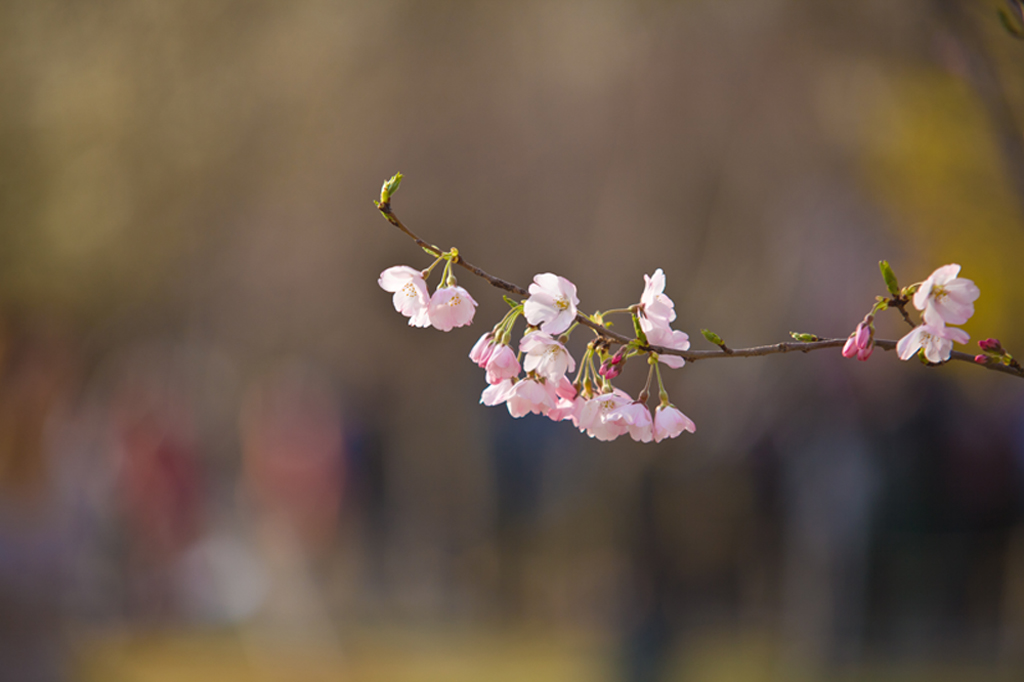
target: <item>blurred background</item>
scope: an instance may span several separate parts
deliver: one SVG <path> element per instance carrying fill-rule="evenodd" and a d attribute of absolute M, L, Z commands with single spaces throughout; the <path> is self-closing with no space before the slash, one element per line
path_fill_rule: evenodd
<path fill-rule="evenodd" d="M 845 337 L 884 290 L 876 262 L 887 258 L 905 285 L 952 261 L 983 291 L 966 331 L 1024 355 L 1024 151 L 1024 43 L 999 21 L 1024 29 L 1009 3 L 944 0 L 772 0 L 441 2 L 8 0 L 0 5 L 0 681 L 410 680 L 786 681 L 797 680 L 1016 680 L 1024 673 L 1024 383 L 970 366 L 929 369 L 879 350 L 866 364 L 842 359 L 838 351 L 689 365 L 666 378 L 673 402 L 697 423 L 697 433 L 659 444 L 596 443 L 565 425 L 477 405 L 485 378 L 465 355 L 505 308 L 498 291 L 461 277 L 480 304 L 474 326 L 444 333 L 409 328 L 375 278 L 392 264 L 428 265 L 431 259 L 379 216 L 372 203 L 385 177 L 406 174 L 393 208 L 414 231 L 497 275 L 526 286 L 536 272 L 554 271 L 576 282 L 587 311 L 636 303 L 646 274 L 664 267 L 681 328 L 703 348 L 698 329 L 708 326 L 735 347 L 786 340 L 790 330 Z M 894 313 L 878 319 L 881 339 L 905 333 Z M 628 366 L 621 385 L 636 393 L 644 372 Z"/>

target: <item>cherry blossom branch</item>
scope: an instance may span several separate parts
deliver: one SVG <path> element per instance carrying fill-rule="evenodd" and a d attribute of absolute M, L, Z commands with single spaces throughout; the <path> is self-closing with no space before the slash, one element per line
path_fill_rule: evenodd
<path fill-rule="evenodd" d="M 456 255 L 451 262 L 461 266 L 475 275 L 487 281 L 494 287 L 525 297 L 530 294 L 527 290 L 515 284 L 491 275 L 466 261 L 461 255 Z M 377 203 L 378 208 L 382 214 L 389 222 L 415 241 L 422 249 L 438 257 L 442 257 L 444 252 L 438 247 L 423 240 L 406 227 L 394 214 L 388 201 Z M 582 318 L 581 323 L 587 324 Z"/>
<path fill-rule="evenodd" d="M 496 288 L 525 297 L 529 296 L 529 291 L 520 286 L 489 274 L 480 268 L 466 261 L 460 254 L 454 258 L 453 262 L 486 281 Z M 419 237 L 403 224 L 394 213 L 388 200 L 377 203 L 378 208 L 385 219 L 415 241 L 424 250 L 440 258 L 444 252 L 438 247 L 430 244 Z M 575 321 L 590 328 L 602 336 L 606 337 L 611 341 L 621 344 L 627 344 L 631 339 L 595 322 L 581 313 L 577 313 Z M 658 352 L 656 348 L 650 348 Z"/>
<path fill-rule="evenodd" d="M 794 352 L 807 352 L 829 348 L 842 347 L 848 339 L 821 339 L 813 342 L 786 342 L 740 349 L 732 349 L 731 354 L 720 350 L 682 351 L 652 346 L 648 347 L 655 352 L 676 355 L 684 358 L 691 362 L 705 359 L 739 357 L 755 357 Z M 978 365 L 974 355 L 958 351 L 951 351 L 950 360 L 963 361 L 992 370 L 1024 378 L 1024 371 L 1015 367 L 998 364 Z M 874 345 L 886 351 L 895 350 L 898 342 L 884 339 L 874 339 Z M 939 366 L 946 363 L 926 363 L 930 366 Z"/>
<path fill-rule="evenodd" d="M 757 357 L 796 352 L 807 352 L 844 346 L 848 339 L 819 339 L 811 341 L 784 342 L 747 348 L 734 349 L 725 347 L 723 342 L 720 350 L 681 350 L 648 343 L 635 344 L 639 350 L 681 357 L 690 362 L 719 358 Z M 453 257 L 452 261 L 497 288 L 524 297 L 529 296 L 529 291 L 518 285 L 492 275 L 467 261 L 460 254 Z M 393 213 L 389 200 L 377 203 L 378 208 L 385 219 L 412 239 L 424 250 L 440 258 L 444 253 L 440 248 L 425 241 L 414 233 Z M 1008 365 L 992 362 L 984 364 L 976 362 L 976 356 L 958 351 L 951 351 L 949 360 L 967 362 L 990 370 L 1024 378 L 1024 369 L 1018 364 Z M 635 340 L 618 333 L 578 312 L 574 321 L 589 328 L 612 344 L 625 345 Z M 911 327 L 915 326 L 905 309 L 908 298 L 895 296 L 886 302 L 898 310 L 904 319 Z M 896 350 L 898 341 L 873 339 L 874 345 L 887 351 Z M 946 363 L 925 363 L 932 367 Z"/>

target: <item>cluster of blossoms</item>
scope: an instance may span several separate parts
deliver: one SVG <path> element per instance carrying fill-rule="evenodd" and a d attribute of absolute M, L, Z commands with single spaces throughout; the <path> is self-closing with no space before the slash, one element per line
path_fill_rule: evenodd
<path fill-rule="evenodd" d="M 458 285 L 451 271 L 451 263 L 458 255 L 458 251 L 454 249 L 440 257 L 429 267 L 422 271 L 403 265 L 391 267 L 381 273 L 377 283 L 386 291 L 393 292 L 393 303 L 396 310 L 409 318 L 409 326 L 422 327 L 432 326 L 442 331 L 446 331 L 470 324 L 474 317 L 477 303 L 464 288 Z M 426 279 L 435 266 L 444 259 L 446 263 L 441 282 L 433 294 L 429 296 Z"/>
<path fill-rule="evenodd" d="M 929 362 L 936 363 L 948 360 L 954 342 L 963 344 L 969 341 L 969 335 L 961 328 L 946 326 L 964 324 L 974 313 L 973 303 L 980 295 L 980 290 L 971 280 L 957 277 L 961 265 L 949 264 L 936 269 L 919 287 L 913 295 L 913 304 L 916 309 L 923 312 L 923 323 L 901 338 L 897 345 L 897 351 L 901 360 L 908 360 L 920 351 Z"/>
<path fill-rule="evenodd" d="M 588 344 L 573 381 L 566 375 L 577 370 L 577 362 L 565 345 L 577 324 L 579 301 L 575 285 L 565 278 L 551 273 L 538 274 L 529 288 L 529 297 L 521 302 L 506 298 L 512 308 L 494 328 L 480 337 L 468 356 L 485 371 L 488 387 L 482 392 L 481 403 L 490 406 L 505 404 L 513 418 L 537 413 L 556 421 L 570 420 L 582 433 L 606 442 L 628 433 L 635 441 L 648 442 L 677 437 L 684 431 L 695 432 L 695 424 L 670 402 L 660 374 L 659 361 L 676 369 L 686 361 L 675 355 L 661 355 L 645 349 L 649 344 L 680 350 L 689 349 L 688 335 L 669 326 L 676 316 L 673 301 L 664 293 L 665 275 L 659 268 L 652 277 L 645 276 L 645 288 L 638 303 L 625 309 L 597 313 L 589 318 L 600 324 L 609 313 L 627 313 L 632 316 L 637 337 L 612 354 L 609 339 L 599 335 Z M 384 290 L 394 293 L 394 308 L 410 319 L 410 326 L 433 326 L 444 331 L 470 323 L 477 305 L 465 290 L 454 284 L 450 265 L 459 255 L 454 251 L 443 254 L 431 267 L 422 272 L 408 266 L 396 266 L 385 270 L 377 281 Z M 649 368 L 647 385 L 636 399 L 611 384 L 629 358 L 646 354 Z M 427 295 L 426 276 L 440 260 L 448 261 L 441 285 L 431 297 Z M 512 348 L 512 331 L 519 317 L 525 318 L 527 326 L 516 351 Z M 657 376 L 660 401 L 653 414 L 647 406 L 652 379 Z"/>
<path fill-rule="evenodd" d="M 391 210 L 390 200 L 403 179 L 400 173 L 385 181 L 377 207 L 385 218 L 437 258 L 425 271 L 402 265 L 383 270 L 377 283 L 392 294 L 395 309 L 408 318 L 410 326 L 435 328 L 446 331 L 472 323 L 477 303 L 456 281 L 451 268 L 456 262 L 495 285 L 526 298 L 520 302 L 505 296 L 511 308 L 491 330 L 480 337 L 468 357 L 485 371 L 487 385 L 479 402 L 489 406 L 504 404 L 514 418 L 536 413 L 557 421 L 568 421 L 591 437 L 607 442 L 627 434 L 638 442 L 656 442 L 695 430 L 695 424 L 672 404 L 662 382 L 660 363 L 676 369 L 686 364 L 684 358 L 671 352 L 689 350 L 689 336 L 670 327 L 676 316 L 673 302 L 665 293 L 665 276 L 661 268 L 645 278 L 639 302 L 626 308 L 581 315 L 575 284 L 553 273 L 537 274 L 528 291 L 488 275 L 461 259 L 456 249 L 445 252 L 423 241 L 402 224 Z M 906 309 L 911 304 L 922 313 L 922 322 L 897 342 L 878 340 L 878 345 L 896 349 L 902 361 L 919 355 L 924 362 L 936 364 L 950 360 L 953 343 L 966 343 L 970 336 L 959 327 L 972 316 L 980 291 L 973 281 L 958 277 L 960 264 L 940 266 L 924 281 L 901 289 L 887 261 L 879 263 L 890 297 L 878 296 L 872 308 L 846 340 L 841 354 L 867 361 L 876 345 L 874 323 L 877 313 L 894 306 L 913 327 Z M 701 334 L 722 351 L 697 351 L 686 354 L 691 358 L 732 356 L 743 357 L 835 347 L 841 340 L 790 332 L 800 344 L 777 344 L 737 350 L 729 349 L 718 335 L 705 329 Z M 982 353 L 973 357 L 976 363 L 1024 377 L 1024 367 L 993 338 L 980 342 Z M 645 356 L 648 369 L 647 383 L 636 399 L 613 385 L 628 359 Z M 578 364 L 565 345 L 580 323 L 596 331 Z M 636 337 L 629 339 L 605 328 L 605 316 L 615 313 L 630 314 Z M 445 264 L 439 285 L 431 296 L 426 281 L 432 271 L 443 260 Z M 652 413 L 647 404 L 654 377 L 658 377 L 659 403 Z M 511 335 L 519 317 L 525 318 L 526 329 L 514 348 Z"/>
<path fill-rule="evenodd" d="M 550 273 L 538 274 L 529 288 L 529 297 L 521 304 L 516 304 L 492 330 L 479 338 L 469 357 L 485 370 L 489 385 L 482 394 L 481 403 L 490 406 L 504 403 L 514 418 L 535 412 L 556 421 L 569 420 L 580 430 L 597 439 L 609 441 L 627 433 L 639 442 L 661 441 L 695 429 L 693 422 L 670 403 L 657 366 L 659 360 L 672 367 L 681 367 L 685 361 L 680 357 L 646 352 L 650 366 L 648 384 L 636 399 L 611 384 L 628 358 L 645 353 L 638 348 L 641 343 L 650 343 L 680 350 L 689 349 L 689 336 L 668 326 L 675 319 L 674 302 L 664 294 L 665 276 L 659 268 L 652 277 L 645 276 L 645 289 L 638 304 L 617 312 L 632 313 L 639 337 L 610 355 L 607 341 L 600 336 L 589 343 L 574 380 L 570 382 L 566 373 L 576 371 L 577 364 L 565 345 L 576 323 L 579 302 L 575 285 L 563 277 Z M 510 349 L 511 330 L 519 315 L 525 317 L 528 327 L 519 344 L 518 355 Z M 646 404 L 653 375 L 659 377 L 660 403 L 652 415 Z"/>
<path fill-rule="evenodd" d="M 964 324 L 974 313 L 974 302 L 980 296 L 980 290 L 971 280 L 958 277 L 961 265 L 949 264 L 936 269 L 924 282 L 900 289 L 888 264 L 884 260 L 880 265 L 892 298 L 880 297 L 871 311 L 850 335 L 842 351 L 843 356 L 866 360 L 871 354 L 874 343 L 874 317 L 877 312 L 893 306 L 902 309 L 909 302 L 922 313 L 923 322 L 898 341 L 896 349 L 901 360 L 908 360 L 920 352 L 929 363 L 940 363 L 949 360 L 954 341 L 961 344 L 969 342 L 969 335 L 959 327 L 946 326 Z"/>

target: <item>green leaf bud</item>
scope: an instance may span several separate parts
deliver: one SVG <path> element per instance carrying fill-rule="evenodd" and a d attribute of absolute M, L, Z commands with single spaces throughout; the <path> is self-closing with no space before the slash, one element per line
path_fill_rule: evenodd
<path fill-rule="evenodd" d="M 392 195 L 397 191 L 403 178 L 402 173 L 397 173 L 383 183 L 381 190 L 380 204 L 388 204 Z"/>
<path fill-rule="evenodd" d="M 887 288 L 890 294 L 895 297 L 899 296 L 900 292 L 900 288 L 896 277 L 887 261 L 883 260 L 879 262 L 879 267 Z"/>
<path fill-rule="evenodd" d="M 713 332 L 707 329 L 701 329 L 701 333 L 707 341 L 718 346 L 722 346 L 724 343 L 720 336 Z"/>

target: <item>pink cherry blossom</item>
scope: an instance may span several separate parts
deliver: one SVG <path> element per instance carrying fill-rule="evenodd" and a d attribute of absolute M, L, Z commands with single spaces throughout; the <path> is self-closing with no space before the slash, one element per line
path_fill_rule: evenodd
<path fill-rule="evenodd" d="M 925 323 L 917 327 L 898 341 L 896 349 L 901 360 L 908 360 L 923 349 L 925 358 L 934 364 L 949 360 L 954 341 L 961 344 L 969 342 L 969 336 L 963 329 Z"/>
<path fill-rule="evenodd" d="M 494 331 L 483 334 L 474 345 L 469 354 L 469 358 L 481 368 L 484 368 L 490 355 L 494 349 Z"/>
<path fill-rule="evenodd" d="M 555 381 L 564 376 L 566 372 L 575 370 L 575 361 L 563 344 L 544 332 L 537 331 L 525 334 L 520 343 L 519 350 L 527 354 L 522 365 L 526 372 L 534 371 L 539 375 Z"/>
<path fill-rule="evenodd" d="M 663 293 L 666 279 L 663 272 L 659 267 L 651 278 L 644 274 L 645 288 L 641 296 L 641 311 L 638 318 L 640 327 L 644 332 L 650 344 L 678 350 L 689 350 L 689 339 L 686 333 L 671 329 L 670 324 L 676 317 L 673 301 Z M 659 353 L 659 361 L 672 368 L 680 368 L 685 364 L 685 360 L 678 356 Z"/>
<path fill-rule="evenodd" d="M 573 399 L 568 399 L 559 395 L 555 407 L 546 414 L 551 420 L 556 421 L 571 419 L 576 422 L 579 412 L 585 402 L 581 396 L 577 396 Z"/>
<path fill-rule="evenodd" d="M 511 416 L 518 418 L 533 413 L 545 415 L 555 408 L 557 401 L 557 397 L 552 386 L 532 379 L 526 379 L 517 382 L 508 393 L 506 403 Z"/>
<path fill-rule="evenodd" d="M 612 421 L 621 421 L 626 425 L 632 439 L 639 442 L 651 442 L 653 435 L 653 423 L 651 413 L 647 406 L 642 403 L 634 401 L 618 408 L 609 413 L 607 418 Z"/>
<path fill-rule="evenodd" d="M 628 394 L 616 388 L 613 392 L 598 395 L 586 401 L 580 410 L 577 425 L 581 432 L 585 430 L 590 437 L 605 441 L 610 441 L 627 432 L 629 426 L 623 421 L 608 418 L 610 414 L 621 407 L 634 401 Z"/>
<path fill-rule="evenodd" d="M 447 332 L 453 328 L 467 325 L 471 323 L 474 316 L 477 303 L 468 292 L 460 286 L 438 288 L 430 299 L 428 310 L 430 323 L 437 329 Z"/>
<path fill-rule="evenodd" d="M 495 406 L 506 402 L 510 393 L 514 386 L 515 382 L 511 379 L 507 379 L 499 383 L 490 385 L 482 392 L 481 396 L 480 403 L 489 406 Z"/>
<path fill-rule="evenodd" d="M 980 290 L 971 280 L 957 277 L 961 267 L 959 264 L 949 264 L 936 269 L 920 286 L 913 298 L 914 307 L 922 311 L 925 323 L 933 325 L 952 324 L 956 325 L 965 323 L 974 313 L 973 303 L 980 295 Z"/>
<path fill-rule="evenodd" d="M 644 312 L 644 316 L 663 323 L 667 327 L 669 323 L 676 319 L 676 314 L 674 310 L 674 303 L 668 296 L 663 293 L 666 282 L 665 276 L 661 268 L 658 268 L 652 276 L 644 275 L 645 287 L 640 300 Z"/>
<path fill-rule="evenodd" d="M 575 285 L 565 278 L 549 273 L 535 275 L 534 281 L 529 288 L 530 297 L 524 303 L 524 314 L 529 325 L 540 326 L 541 331 L 555 335 L 560 334 L 569 328 L 576 316 L 579 302 Z"/>
<path fill-rule="evenodd" d="M 687 350 L 690 346 L 688 335 L 681 331 L 674 330 L 660 325 L 649 325 L 649 329 L 644 329 L 645 333 L 650 344 L 678 350 Z M 685 359 L 678 356 L 666 354 L 658 354 L 659 361 L 671 368 L 681 368 L 685 363 Z M 641 318 L 641 328 L 644 328 L 644 318 Z"/>
<path fill-rule="evenodd" d="M 378 280 L 379 286 L 386 291 L 394 293 L 393 302 L 395 309 L 403 315 L 410 318 L 409 326 L 424 327 L 430 326 L 431 322 L 428 315 L 428 306 L 430 301 L 425 280 L 421 271 L 409 266 L 401 265 L 389 268 L 383 271 Z"/>
<path fill-rule="evenodd" d="M 489 384 L 495 384 L 519 375 L 521 368 L 515 353 L 509 346 L 501 344 L 493 347 L 495 349 L 490 354 L 485 367 L 487 373 L 486 379 Z"/>
<path fill-rule="evenodd" d="M 667 438 L 675 438 L 684 431 L 695 433 L 695 423 L 671 404 L 661 404 L 656 410 L 653 423 L 654 442 L 660 442 Z"/>
<path fill-rule="evenodd" d="M 557 396 L 570 400 L 575 400 L 578 396 L 578 392 L 576 386 L 564 376 L 560 376 L 554 382 L 554 389 Z"/>

